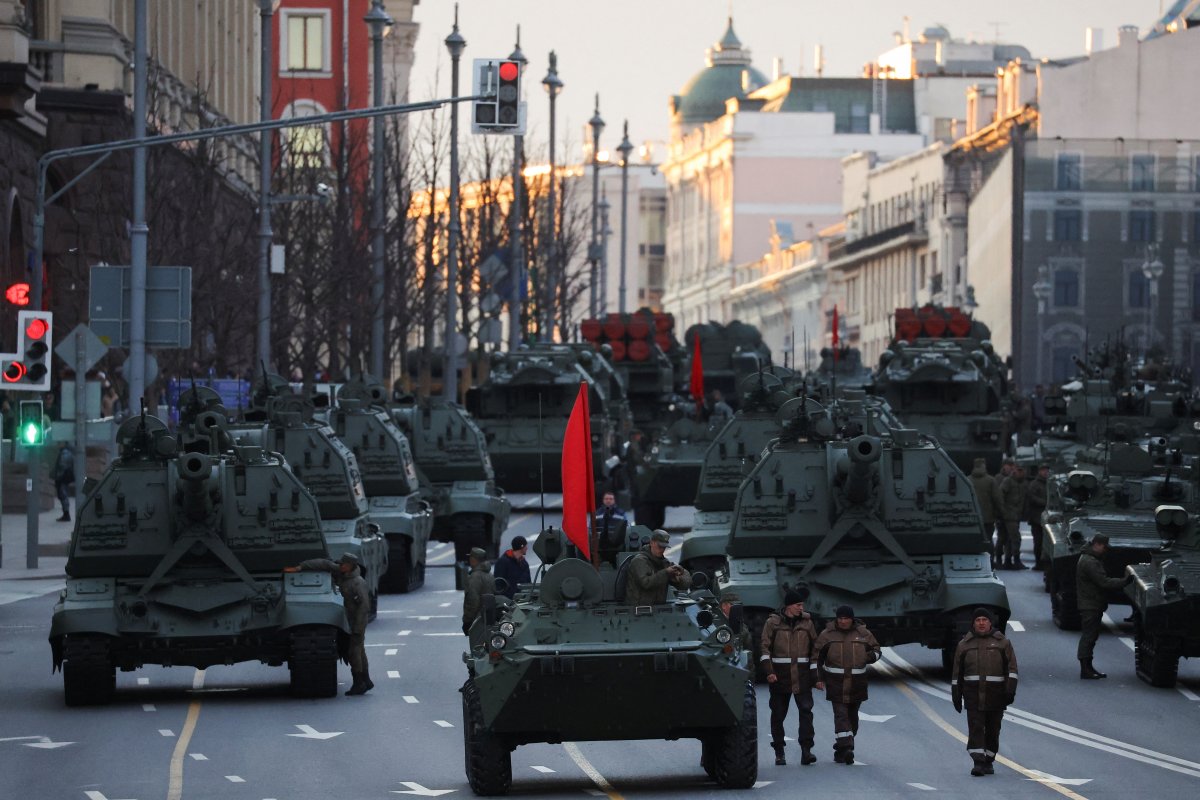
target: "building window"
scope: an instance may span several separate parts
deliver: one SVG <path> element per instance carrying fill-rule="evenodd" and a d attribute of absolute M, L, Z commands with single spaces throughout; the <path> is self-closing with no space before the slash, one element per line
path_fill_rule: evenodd
<path fill-rule="evenodd" d="M 1155 214 L 1153 210 L 1139 209 L 1129 211 L 1129 230 L 1128 241 L 1144 243 L 1155 241 Z"/>
<path fill-rule="evenodd" d="M 1149 308 L 1149 281 L 1142 272 L 1140 268 L 1133 268 L 1128 271 L 1126 307 L 1140 309 Z"/>
<path fill-rule="evenodd" d="M 331 68 L 331 61 L 329 49 L 329 12 L 300 12 L 284 11 L 281 29 L 284 33 L 281 49 L 282 70 L 289 72 L 329 72 Z"/>
<path fill-rule="evenodd" d="M 1078 269 L 1068 268 L 1059 268 L 1054 271 L 1054 286 L 1053 303 L 1056 308 L 1077 308 L 1079 304 L 1079 293 L 1080 277 Z"/>
<path fill-rule="evenodd" d="M 1132 191 L 1155 191 L 1155 178 L 1156 158 L 1154 154 L 1140 153 L 1131 155 L 1130 187 Z"/>
<path fill-rule="evenodd" d="M 1056 162 L 1056 172 L 1055 189 L 1062 191 L 1076 191 L 1081 189 L 1082 179 L 1081 164 L 1082 158 L 1080 153 L 1062 153 L 1057 155 Z"/>
<path fill-rule="evenodd" d="M 287 127 L 281 131 L 283 157 L 290 166 L 296 169 L 313 169 L 325 167 L 328 163 L 328 145 L 325 126 L 319 125 Z M 324 108 L 314 101 L 302 100 L 291 104 L 284 112 L 283 117 L 300 118 L 324 113 Z"/>
<path fill-rule="evenodd" d="M 850 111 L 850 133 L 870 133 L 869 117 L 866 105 L 859 103 L 852 103 Z"/>
<path fill-rule="evenodd" d="M 1054 241 L 1061 242 L 1073 242 L 1080 241 L 1082 228 L 1082 211 L 1077 209 L 1059 210 L 1053 211 Z"/>

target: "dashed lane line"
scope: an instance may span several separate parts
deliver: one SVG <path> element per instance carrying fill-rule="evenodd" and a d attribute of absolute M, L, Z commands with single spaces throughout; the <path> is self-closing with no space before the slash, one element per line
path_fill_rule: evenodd
<path fill-rule="evenodd" d="M 142 707 L 144 712 L 151 712 L 156 711 L 156 706 L 153 704 L 143 704 Z"/>
<path fill-rule="evenodd" d="M 1200 695 L 1199 695 L 1185 687 L 1179 686 L 1176 687 L 1182 695 L 1189 700 L 1194 701 L 1200 701 Z"/>
<path fill-rule="evenodd" d="M 172 730 L 168 729 L 159 729 L 158 731 L 161 736 L 170 738 L 175 736 L 175 734 Z"/>
<path fill-rule="evenodd" d="M 405 695 L 403 698 L 404 702 L 410 704 L 415 704 L 419 703 L 419 699 L 414 696 L 409 695 Z"/>
<path fill-rule="evenodd" d="M 244 779 L 236 775 L 226 775 L 225 778 L 229 781 L 233 783 L 245 783 Z"/>
<path fill-rule="evenodd" d="M 397 636 L 401 636 L 401 637 L 410 635 L 412 631 L 410 630 L 402 630 L 397 633 Z"/>
<path fill-rule="evenodd" d="M 924 791 L 936 791 L 935 787 L 930 786 L 922 783 L 908 783 L 907 785 L 914 788 Z"/>
<path fill-rule="evenodd" d="M 190 702 L 183 729 L 173 752 L 170 764 L 169 786 L 167 800 L 181 800 L 183 789 L 183 760 L 197 723 L 200 710 L 201 702 L 197 699 Z M 203 689 L 205 670 L 198 668 L 193 679 L 193 689 Z"/>
<path fill-rule="evenodd" d="M 1007 624 L 1010 629 L 1015 632 L 1025 632 L 1025 627 L 1021 622 L 1013 620 L 1009 620 Z"/>
<path fill-rule="evenodd" d="M 388 677 L 392 679 L 400 679 L 400 672 L 396 670 L 388 670 L 387 673 Z"/>
<path fill-rule="evenodd" d="M 137 685 L 149 685 L 151 680 L 147 677 L 137 677 Z"/>
<path fill-rule="evenodd" d="M 453 728 L 454 726 L 453 724 L 445 720 L 434 720 L 434 724 L 440 727 L 447 728 Z"/>
<path fill-rule="evenodd" d="M 545 766 L 539 765 L 532 765 L 531 769 L 544 774 L 551 774 L 557 772 L 553 769 Z"/>
<path fill-rule="evenodd" d="M 622 796 L 614 788 L 585 757 L 575 743 L 570 742 L 562 744 L 567 753 L 576 764 L 610 800 L 623 800 Z"/>
<path fill-rule="evenodd" d="M 390 648 L 385 651 L 385 656 L 390 656 L 397 655 L 398 651 L 398 648 Z"/>
<path fill-rule="evenodd" d="M 198 753 L 190 753 L 189 757 L 197 761 L 205 761 L 209 759 L 204 754 Z"/>

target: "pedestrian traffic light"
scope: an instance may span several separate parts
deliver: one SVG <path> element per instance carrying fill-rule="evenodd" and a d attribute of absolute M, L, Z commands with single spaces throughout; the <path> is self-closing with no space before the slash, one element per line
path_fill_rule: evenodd
<path fill-rule="evenodd" d="M 18 282 L 9 285 L 5 291 L 5 297 L 6 301 L 13 305 L 20 306 L 27 306 L 30 302 L 30 285 L 26 282 Z"/>
<path fill-rule="evenodd" d="M 518 126 L 520 121 L 520 63 L 516 61 L 500 61 L 498 69 L 499 84 L 497 94 L 497 116 L 496 125 L 503 128 L 514 128 Z"/>
<path fill-rule="evenodd" d="M 45 431 L 43 402 L 39 400 L 22 400 L 19 405 L 19 422 L 18 433 L 20 443 L 26 446 L 40 446 L 44 444 L 45 438 Z"/>
<path fill-rule="evenodd" d="M 48 391 L 50 387 L 50 372 L 53 314 L 45 311 L 19 311 L 18 316 L 17 348 L 15 353 L 0 355 L 0 388 L 12 391 Z"/>

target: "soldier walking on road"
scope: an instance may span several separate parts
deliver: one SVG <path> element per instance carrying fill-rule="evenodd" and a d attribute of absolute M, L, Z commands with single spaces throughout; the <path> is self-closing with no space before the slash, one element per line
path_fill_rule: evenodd
<path fill-rule="evenodd" d="M 877 640 L 864 624 L 855 618 L 853 609 L 846 604 L 835 609 L 836 620 L 827 624 L 814 645 L 818 661 L 818 678 L 826 684 L 826 697 L 832 703 L 835 731 L 834 762 L 853 765 L 855 738 L 858 729 L 860 704 L 868 699 L 867 666 L 880 658 L 881 650 Z"/>
<path fill-rule="evenodd" d="M 1005 559 L 999 569 L 1022 570 L 1026 568 L 1020 559 L 1021 536 L 1020 531 L 1020 524 L 1025 514 L 1027 487 L 1024 467 L 1016 466 L 1011 474 L 1000 484 L 1000 491 L 1005 533 L 1003 550 Z"/>
<path fill-rule="evenodd" d="M 1046 508 L 1047 498 L 1049 469 L 1047 465 L 1042 464 L 1037 467 L 1037 476 L 1028 484 L 1026 502 L 1026 518 L 1030 526 L 1033 542 L 1034 563 L 1032 567 L 1036 570 L 1043 570 L 1042 557 L 1043 531 L 1041 525 L 1041 517 Z"/>
<path fill-rule="evenodd" d="M 812 687 L 822 689 L 825 685 L 816 679 L 816 629 L 810 615 L 803 610 L 808 591 L 788 590 L 785 594 L 783 608 L 768 617 L 762 632 L 760 663 L 765 670 L 770 693 L 772 747 L 776 756 L 775 765 L 786 765 L 784 724 L 791 704 L 795 702 L 799 715 L 798 741 L 802 749 L 801 765 L 810 765 L 818 760 L 812 752 L 814 741 Z"/>
<path fill-rule="evenodd" d="M 1002 559 L 1005 548 L 1007 536 L 1007 531 L 1003 517 L 1003 500 L 1000 494 L 1000 488 L 1005 480 L 1015 472 L 1015 461 L 1010 458 L 1005 458 L 1002 463 L 1000 472 L 993 476 L 993 481 L 996 488 L 993 529 L 988 531 L 989 540 L 994 530 L 995 542 L 992 548 L 993 569 L 1001 569 Z"/>
<path fill-rule="evenodd" d="M 997 564 L 997 551 L 992 542 L 992 534 L 1001 504 L 997 480 L 987 472 L 986 459 L 981 457 L 975 459 L 972 472 L 969 477 L 980 505 L 985 534 L 991 555 L 993 569 Z"/>
<path fill-rule="evenodd" d="M 74 470 L 75 456 L 73 447 L 70 442 L 63 442 L 58 452 L 52 470 L 57 496 L 62 506 L 62 514 L 57 521 L 66 522 L 71 521 L 70 510 L 70 502 L 71 488 L 75 482 Z"/>
<path fill-rule="evenodd" d="M 634 606 L 653 605 L 666 603 L 668 585 L 687 590 L 691 585 L 691 574 L 681 566 L 672 563 L 665 558 L 665 551 L 669 545 L 669 534 L 661 529 L 653 531 L 649 543 L 629 560 L 625 599 L 626 603 Z"/>
<path fill-rule="evenodd" d="M 350 665 L 353 679 L 352 687 L 344 694 L 351 696 L 364 694 L 374 687 L 368 672 L 368 663 L 365 647 L 365 635 L 371 608 L 371 602 L 360 559 L 355 553 L 342 553 L 338 561 L 318 558 L 304 561 L 299 566 L 285 568 L 284 572 L 321 571 L 330 573 L 341 594 L 350 631 L 350 639 L 347 659 Z"/>
<path fill-rule="evenodd" d="M 975 609 L 972 630 L 959 642 L 954 656 L 951 683 L 953 706 L 960 714 L 966 706 L 968 725 L 967 750 L 973 761 L 971 776 L 993 775 L 993 764 L 999 749 L 999 737 L 1004 710 L 1015 701 L 1018 676 L 1017 660 L 1011 642 L 994 627 L 995 617 L 991 611 L 983 607 Z"/>
<path fill-rule="evenodd" d="M 469 557 L 470 572 L 467 579 L 464 596 L 462 623 L 463 634 L 468 634 L 472 625 L 482 610 L 483 595 L 496 593 L 495 579 L 489 570 L 486 551 L 477 547 L 470 550 Z"/>
<path fill-rule="evenodd" d="M 1106 678 L 1107 674 L 1096 670 L 1093 665 L 1094 648 L 1102 626 L 1102 616 L 1108 605 L 1106 597 L 1106 592 L 1119 590 L 1133 581 L 1131 574 L 1123 578 L 1115 578 L 1107 576 L 1102 559 L 1109 547 L 1109 537 L 1098 533 L 1093 535 L 1090 544 L 1081 553 L 1076 570 L 1076 587 L 1077 605 L 1081 619 L 1081 632 L 1077 653 L 1080 664 L 1080 679 L 1091 680 Z"/>

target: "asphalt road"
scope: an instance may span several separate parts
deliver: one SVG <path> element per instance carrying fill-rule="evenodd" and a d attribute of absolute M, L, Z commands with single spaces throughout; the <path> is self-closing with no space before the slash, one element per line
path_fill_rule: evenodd
<path fill-rule="evenodd" d="M 3 797 L 102 800 L 201 798 L 374 798 L 433 795 L 472 796 L 463 772 L 460 687 L 465 677 L 460 628 L 461 599 L 449 568 L 433 568 L 425 587 L 408 596 L 385 596 L 367 639 L 376 689 L 360 699 L 296 700 L 287 695 L 287 669 L 248 664 L 207 669 L 153 667 L 119 675 L 116 701 L 106 708 L 68 709 L 63 705 L 60 675 L 51 674 L 47 635 L 54 594 L 0 604 L 0 783 Z M 887 653 L 875 673 L 852 768 L 831 762 L 832 717 L 823 698 L 815 704 L 819 763 L 800 768 L 798 748 L 789 744 L 790 765 L 776 768 L 768 743 L 766 689 L 760 689 L 760 783 L 746 794 L 772 799 L 816 790 L 840 797 L 917 797 L 940 792 L 942 796 L 1068 798 L 1190 797 L 1200 790 L 1200 664 L 1184 662 L 1178 689 L 1154 689 L 1135 679 L 1131 648 L 1117 635 L 1105 635 L 1097 648 L 1097 665 L 1111 674 L 1105 682 L 1078 680 L 1074 635 L 1055 630 L 1037 573 L 1004 573 L 1019 628 L 1010 632 L 1022 670 L 1018 702 L 1006 718 L 996 775 L 972 779 L 964 743 L 965 718 L 954 713 L 935 651 L 908 646 Z M 590 743 L 524 746 L 513 752 L 514 797 L 731 797 L 703 779 L 696 741 Z M 517 508 L 509 533 L 532 537 L 540 529 L 537 513 Z M 450 565 L 449 547 L 434 544 L 430 552 L 432 566 Z M 667 526 L 682 524 L 688 513 L 676 510 Z"/>

